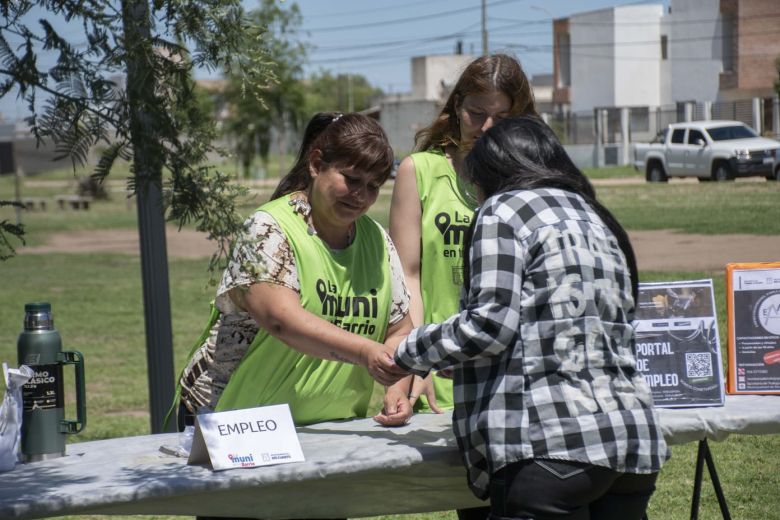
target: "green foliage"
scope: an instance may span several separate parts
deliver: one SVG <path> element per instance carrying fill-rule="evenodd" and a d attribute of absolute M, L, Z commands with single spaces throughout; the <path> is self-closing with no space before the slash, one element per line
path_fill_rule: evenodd
<path fill-rule="evenodd" d="M 293 3 L 284 8 L 273 0 L 262 0 L 259 8 L 251 12 L 250 19 L 255 26 L 263 27 L 262 49 L 269 59 L 269 71 L 271 80 L 260 96 L 254 96 L 246 91 L 244 78 L 239 74 L 227 72 L 228 85 L 225 94 L 225 100 L 230 105 L 231 113 L 226 121 L 225 132 L 235 140 L 235 152 L 240 159 L 244 174 L 248 178 L 254 157 L 258 154 L 268 170 L 268 156 L 274 130 L 279 134 L 281 142 L 287 139 L 288 132 L 299 128 L 304 117 L 302 110 L 304 97 L 301 79 L 307 47 L 295 38 L 303 20 L 297 4 Z"/>
<path fill-rule="evenodd" d="M 279 4 L 273 0 L 262 0 L 258 9 L 252 11 L 251 18 L 256 25 L 264 27 L 263 48 L 271 63 L 269 69 L 274 76 L 260 98 L 246 94 L 240 75 L 227 74 L 228 83 L 222 95 L 230 113 L 225 122 L 225 133 L 232 138 L 235 153 L 239 160 L 244 177 L 250 177 L 254 158 L 260 156 L 265 172 L 269 172 L 269 156 L 273 137 L 277 136 L 280 153 L 294 153 L 292 143 L 299 141 L 291 135 L 301 131 L 312 115 L 322 111 L 358 111 L 370 107 L 382 91 L 372 87 L 363 75 L 334 74 L 324 69 L 305 81 L 302 75 L 308 49 L 298 38 L 302 21 L 300 10 L 296 3 Z"/>
<path fill-rule="evenodd" d="M 92 175 L 102 183 L 118 159 L 132 160 L 130 189 L 146 191 L 149 182 L 173 192 L 165 209 L 166 217 L 184 223 L 193 220 L 221 244 L 227 244 L 241 219 L 232 211 L 236 191 L 228 188 L 219 172 L 206 172 L 212 169 L 205 158 L 214 151 L 215 126 L 208 107 L 195 89 L 192 74 L 196 68 L 228 70 L 249 96 L 259 97 L 269 78 L 267 58 L 260 28 L 246 17 L 239 0 L 157 0 L 149 3 L 125 0 L 119 2 L 52 0 L 34 3 L 28 0 L 0 3 L 3 21 L 0 25 L 0 97 L 16 91 L 32 114 L 27 120 L 38 142 L 52 140 L 60 157 L 70 157 L 75 168 L 86 163 L 88 152 L 97 146 L 106 147 Z M 54 65 L 46 66 L 39 55 L 42 50 L 55 57 Z M 44 8 L 45 14 L 33 21 L 31 12 L 33 5 Z M 212 261 L 217 264 L 227 247 L 223 246 Z M 67 41 L 66 33 L 77 34 L 78 43 Z M 56 19 L 65 24 L 62 30 L 49 21 Z"/>
<path fill-rule="evenodd" d="M 310 115 L 324 111 L 338 111 L 342 112 L 359 111 L 369 108 L 382 96 L 382 90 L 372 86 L 364 76 L 351 74 L 341 74 L 333 75 L 329 70 L 321 70 L 307 79 L 306 94 L 306 113 Z"/>

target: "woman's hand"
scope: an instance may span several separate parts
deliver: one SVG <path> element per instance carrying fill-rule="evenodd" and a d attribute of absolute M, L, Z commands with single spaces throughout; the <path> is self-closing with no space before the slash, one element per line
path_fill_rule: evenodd
<path fill-rule="evenodd" d="M 364 347 L 361 356 L 363 364 L 373 378 L 382 385 L 390 386 L 409 375 L 402 368 L 395 364 L 393 357 L 395 350 L 394 348 L 384 344 L 377 344 L 371 347 Z"/>
<path fill-rule="evenodd" d="M 409 385 L 408 381 L 401 381 L 394 385 L 386 388 L 386 392 L 384 398 L 384 406 L 381 412 L 372 418 L 376 421 L 384 426 L 401 426 L 408 423 L 413 414 L 413 409 L 407 395 Z"/>
<path fill-rule="evenodd" d="M 417 400 L 420 396 L 425 395 L 429 406 L 434 413 L 443 413 L 443 409 L 439 408 L 435 394 L 435 390 L 432 373 L 429 373 L 426 377 L 416 376 L 418 375 L 413 376 L 413 381 L 411 390 L 409 394 L 409 400 L 413 407 Z"/>

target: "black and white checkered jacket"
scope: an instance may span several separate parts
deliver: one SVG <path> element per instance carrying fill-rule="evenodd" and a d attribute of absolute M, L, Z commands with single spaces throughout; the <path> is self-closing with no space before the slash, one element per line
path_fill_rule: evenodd
<path fill-rule="evenodd" d="M 628 266 L 614 236 L 585 201 L 573 193 L 555 189 L 506 192 L 489 198 L 478 211 L 470 253 L 470 288 L 462 295 L 461 312 L 442 323 L 418 328 L 398 347 L 396 363 L 422 376 L 431 369 L 454 367 L 454 429 L 469 475 L 470 485 L 477 496 L 486 498 L 490 474 L 510 463 L 538 457 L 584 462 L 622 472 L 641 473 L 657 472 L 668 456 L 649 388 L 635 367 L 633 317 L 634 306 Z"/>

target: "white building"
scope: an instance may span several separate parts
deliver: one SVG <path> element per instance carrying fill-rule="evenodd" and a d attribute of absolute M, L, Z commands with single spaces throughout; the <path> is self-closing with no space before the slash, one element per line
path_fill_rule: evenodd
<path fill-rule="evenodd" d="M 568 74 L 554 73 L 557 87 L 570 87 L 569 110 L 574 111 L 591 110 L 595 107 L 604 106 L 656 105 L 662 102 L 661 63 L 662 59 L 660 47 L 663 5 L 650 5 L 623 6 L 575 15 L 568 19 L 569 64 L 570 70 Z"/>
<path fill-rule="evenodd" d="M 553 21 L 555 101 L 558 110 L 576 112 L 601 107 L 658 106 L 689 102 L 712 102 L 774 96 L 773 82 L 778 77 L 774 61 L 780 55 L 780 0 L 671 0 L 669 12 L 664 14 L 662 4 L 630 5 L 577 14 Z"/>
<path fill-rule="evenodd" d="M 693 100 L 714 101 L 719 98 L 719 75 L 728 66 L 723 50 L 725 43 L 719 0 L 679 0 L 674 3 L 666 21 L 669 45 L 669 94 L 658 104 L 671 104 Z"/>
<path fill-rule="evenodd" d="M 564 130 L 567 143 L 582 147 L 581 153 L 572 152 L 580 164 L 623 164 L 627 163 L 629 143 L 633 140 L 647 140 L 670 122 L 697 119 L 738 119 L 767 135 L 780 136 L 780 103 L 774 88 L 777 72 L 774 62 L 780 55 L 780 0 L 669 0 L 669 11 L 665 12 L 662 3 L 619 6 L 553 20 L 554 114 L 563 118 L 556 123 Z"/>

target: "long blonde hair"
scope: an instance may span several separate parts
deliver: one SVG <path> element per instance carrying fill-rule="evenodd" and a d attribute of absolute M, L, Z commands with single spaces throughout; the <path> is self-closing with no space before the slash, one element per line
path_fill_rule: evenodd
<path fill-rule="evenodd" d="M 466 96 L 483 94 L 496 91 L 505 94 L 511 101 L 510 116 L 525 115 L 538 115 L 530 83 L 519 62 L 514 58 L 506 54 L 494 54 L 475 59 L 464 70 L 453 89 L 440 113 L 429 126 L 417 132 L 415 136 L 415 151 L 424 151 L 433 148 L 444 147 L 451 144 L 460 146 L 460 129 L 456 112 Z"/>

